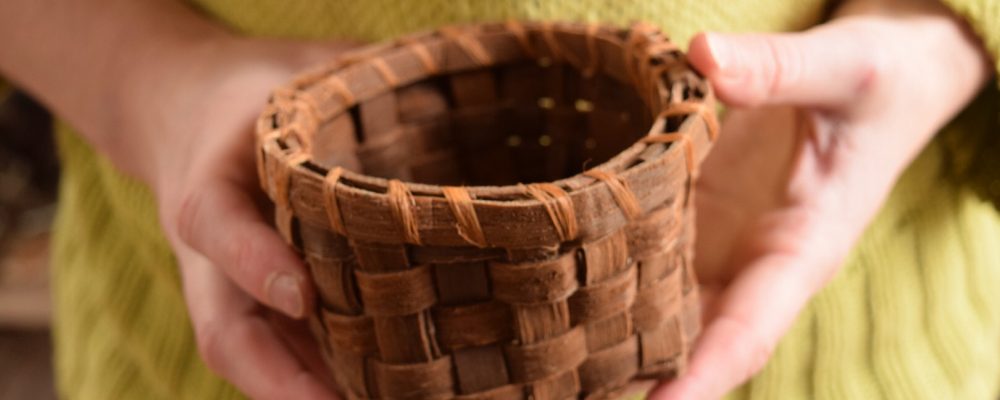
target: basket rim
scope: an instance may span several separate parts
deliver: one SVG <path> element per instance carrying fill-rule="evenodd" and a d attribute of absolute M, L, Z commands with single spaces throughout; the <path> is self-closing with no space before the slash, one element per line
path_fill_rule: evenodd
<path fill-rule="evenodd" d="M 568 237 L 556 227 L 531 245 L 558 243 L 602 235 L 634 219 L 624 208 L 615 186 L 624 186 L 643 215 L 671 200 L 676 204 L 681 194 L 686 202 L 700 163 L 718 132 L 714 95 L 706 80 L 691 68 L 674 45 L 649 24 L 636 24 L 626 30 L 607 25 L 566 22 L 509 22 L 505 23 L 485 23 L 450 26 L 360 48 L 345 54 L 333 61 L 304 72 L 287 85 L 275 90 L 257 121 L 255 150 L 261 187 L 287 216 L 285 223 L 290 224 L 293 215 L 319 217 L 315 204 L 303 204 L 298 199 L 315 196 L 291 196 L 291 185 L 303 186 L 306 192 L 334 197 L 334 203 L 361 199 L 386 205 L 393 181 L 401 183 L 414 207 L 414 218 L 419 224 L 433 220 L 426 215 L 445 201 L 444 186 L 388 179 L 339 168 L 326 168 L 311 161 L 308 142 L 321 124 L 343 113 L 364 99 L 362 94 L 352 99 L 344 97 L 336 110 L 324 118 L 305 99 L 304 90 L 332 79 L 342 80 L 353 71 L 372 68 L 371 61 L 411 50 L 415 43 L 426 42 L 442 46 L 455 45 L 468 52 L 470 47 L 463 40 L 479 41 L 488 36 L 510 35 L 517 30 L 536 35 L 557 32 L 621 42 L 623 47 L 639 43 L 638 49 L 625 57 L 635 57 L 637 73 L 648 72 L 629 84 L 642 96 L 642 83 L 651 95 L 642 99 L 655 118 L 646 136 L 610 159 L 571 176 L 547 182 L 563 191 L 571 201 L 570 209 L 590 208 L 618 211 L 601 215 L 612 220 L 587 223 L 586 218 L 576 218 L 581 228 Z M 536 213 L 551 206 L 551 199 L 526 196 L 526 184 L 520 183 L 500 186 L 480 185 L 461 186 L 470 196 L 469 206 L 474 213 L 494 207 L 503 207 L 511 213 Z M 455 240 L 455 235 L 443 235 L 436 240 L 420 241 L 422 231 L 440 230 L 441 226 L 417 226 L 418 237 L 389 238 L 366 234 L 356 226 L 349 232 L 343 220 L 339 224 L 329 215 L 327 226 L 346 236 L 379 242 L 405 242 L 424 245 L 474 245 L 481 247 L 521 247 L 505 241 L 476 242 L 457 231 L 462 240 Z M 679 68 L 694 74 L 698 96 L 681 100 L 671 98 L 667 73 L 670 68 Z M 475 63 L 412 78 L 412 82 L 388 82 L 368 94 L 368 98 L 428 78 L 500 63 Z M 674 178 L 657 188 L 657 193 L 630 190 L 643 185 L 650 175 Z M 683 119 L 676 131 L 665 133 L 666 120 L 673 117 Z M 582 70 L 586 67 L 581 59 L 571 60 L 567 57 L 564 61 Z M 329 189 L 326 180 L 335 169 L 338 176 Z M 537 57 L 524 51 L 517 60 Z M 586 193 L 591 201 L 581 200 Z"/>

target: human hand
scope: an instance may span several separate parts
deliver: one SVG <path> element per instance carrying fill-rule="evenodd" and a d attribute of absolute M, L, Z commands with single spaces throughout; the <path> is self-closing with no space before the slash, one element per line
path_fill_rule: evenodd
<path fill-rule="evenodd" d="M 314 303 L 314 294 L 302 261 L 275 231 L 261 212 L 264 198 L 260 192 L 254 162 L 252 126 L 272 89 L 283 84 L 305 66 L 330 59 L 347 45 L 297 43 L 232 37 L 204 42 L 184 49 L 185 54 L 175 62 L 165 58 L 154 65 L 140 66 L 132 77 L 127 75 L 119 128 L 136 136 L 112 154 L 123 165 L 135 166 L 131 172 L 150 184 L 156 194 L 162 226 L 175 252 L 182 277 L 185 297 L 199 350 L 208 367 L 252 398 L 335 398 L 317 347 L 301 319 L 310 314 Z"/>
<path fill-rule="evenodd" d="M 746 35 L 700 34 L 691 41 L 689 61 L 711 81 L 719 98 L 731 107 L 722 127 L 720 139 L 702 167 L 696 200 L 697 218 L 696 267 L 706 295 L 705 328 L 695 348 L 687 371 L 674 381 L 660 384 L 649 396 L 655 400 L 720 398 L 763 368 L 780 339 L 807 301 L 838 272 L 847 254 L 890 191 L 899 174 L 949 119 L 967 104 L 987 79 L 986 59 L 958 22 L 936 3 L 912 2 L 905 8 L 879 8 L 879 14 L 844 17 L 802 33 Z"/>
<path fill-rule="evenodd" d="M 308 313 L 315 301 L 303 263 L 266 222 L 258 205 L 265 204 L 257 183 L 251 128 L 270 91 L 306 66 L 329 60 L 349 46 L 343 43 L 311 43 L 239 37 L 183 2 L 171 0 L 126 1 L 112 0 L 65 1 L 49 0 L 10 0 L 0 2 L 0 73 L 28 91 L 76 129 L 95 148 L 123 172 L 147 184 L 156 195 L 161 225 L 176 255 L 198 347 L 209 368 L 253 398 L 333 398 L 333 392 L 315 372 L 324 370 L 315 343 L 298 320 Z"/>

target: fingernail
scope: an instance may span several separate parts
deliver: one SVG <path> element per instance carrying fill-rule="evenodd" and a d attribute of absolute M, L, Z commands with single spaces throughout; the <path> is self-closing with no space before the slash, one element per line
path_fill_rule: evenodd
<path fill-rule="evenodd" d="M 301 280 L 291 273 L 283 272 L 275 272 L 270 275 L 267 281 L 266 288 L 267 295 L 271 306 L 279 310 L 293 318 L 300 318 L 304 315 L 301 284 Z"/>
<path fill-rule="evenodd" d="M 717 34 L 708 34 L 705 39 L 707 43 L 709 51 L 716 65 L 718 78 L 730 81 L 737 81 L 742 79 L 743 73 L 742 68 L 738 68 L 734 53 L 726 38 Z"/>

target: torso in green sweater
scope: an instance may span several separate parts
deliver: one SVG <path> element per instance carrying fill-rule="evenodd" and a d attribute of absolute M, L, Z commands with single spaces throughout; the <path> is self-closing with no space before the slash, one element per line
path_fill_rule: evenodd
<path fill-rule="evenodd" d="M 996 398 L 1000 377 L 1000 302 L 993 299 L 993 283 L 1000 281 L 1000 219 L 993 207 L 949 175 L 952 165 L 970 145 L 961 145 L 970 132 L 988 129 L 995 122 L 996 108 L 983 103 L 953 127 L 947 138 L 960 145 L 948 147 L 947 140 L 935 140 L 902 177 L 887 203 L 856 248 L 844 270 L 807 307 L 764 371 L 731 397 L 761 399 L 857 399 L 888 398 L 909 399 Z M 65 164 L 55 246 L 57 375 L 60 394 L 68 398 L 222 398 L 238 396 L 233 389 L 210 373 L 197 357 L 172 256 L 159 230 L 153 200 L 145 188 L 121 176 L 65 125 L 59 128 L 60 149 Z M 483 20 L 526 19 L 599 20 L 622 24 L 637 20 L 652 20 L 682 44 L 697 30 L 766 31 L 802 29 L 818 22 L 827 5 L 822 0 L 599 0 L 577 1 L 496 0 L 353 1 L 327 0 L 280 1 L 202 0 L 197 3 L 208 15 L 246 34 L 289 37 L 377 40 L 446 23 Z"/>

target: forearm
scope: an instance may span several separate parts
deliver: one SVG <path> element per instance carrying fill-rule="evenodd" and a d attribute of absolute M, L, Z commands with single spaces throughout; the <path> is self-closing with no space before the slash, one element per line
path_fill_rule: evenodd
<path fill-rule="evenodd" d="M 133 99 L 125 93 L 154 79 L 163 79 L 167 68 L 180 62 L 184 55 L 190 53 L 191 44 L 225 34 L 222 29 L 205 20 L 181 3 L 173 0 L 6 0 L 0 2 L 0 73 L 33 95 L 76 128 L 103 152 L 112 156 L 120 167 L 136 175 L 144 175 L 134 157 L 127 157 L 135 151 L 121 151 L 121 147 L 135 149 L 140 138 L 132 137 L 123 129 L 124 103 Z"/>

